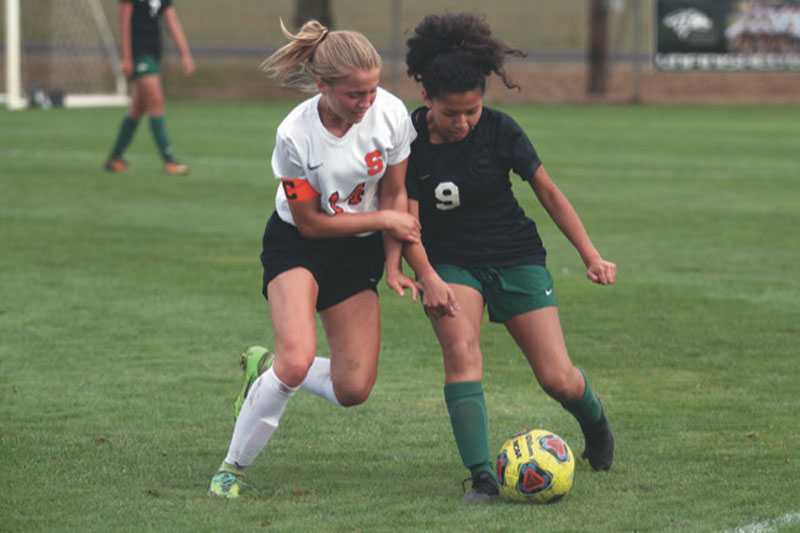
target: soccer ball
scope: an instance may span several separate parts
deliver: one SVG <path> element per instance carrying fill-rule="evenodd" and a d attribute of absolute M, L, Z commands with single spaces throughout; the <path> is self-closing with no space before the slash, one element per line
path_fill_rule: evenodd
<path fill-rule="evenodd" d="M 575 461 L 573 453 L 565 441 L 554 433 L 541 429 L 534 429 L 514 436 L 503 445 L 498 455 L 496 469 L 500 493 L 506 498 L 517 501 L 543 503 L 556 501 L 568 493 L 573 484 Z"/>

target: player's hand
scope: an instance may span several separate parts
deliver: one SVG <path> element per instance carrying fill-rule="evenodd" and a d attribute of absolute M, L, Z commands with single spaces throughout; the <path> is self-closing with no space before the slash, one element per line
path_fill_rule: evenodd
<path fill-rule="evenodd" d="M 617 272 L 617 268 L 616 264 L 598 257 L 596 260 L 594 260 L 588 265 L 586 274 L 588 279 L 593 282 L 602 285 L 607 285 L 616 283 Z"/>
<path fill-rule="evenodd" d="M 195 63 L 194 62 L 192 56 L 187 54 L 187 55 L 182 56 L 181 60 L 183 73 L 188 76 L 194 73 L 196 69 Z"/>
<path fill-rule="evenodd" d="M 133 73 L 133 63 L 131 59 L 122 59 L 121 63 L 121 67 L 122 71 L 126 78 L 129 78 Z"/>
<path fill-rule="evenodd" d="M 422 290 L 422 297 L 423 305 L 427 313 L 430 317 L 435 319 L 445 316 L 455 316 L 455 314 L 460 308 L 451 287 L 445 282 L 435 273 L 420 279 L 420 287 Z"/>
<path fill-rule="evenodd" d="M 382 210 L 386 221 L 387 230 L 391 236 L 403 242 L 416 243 L 420 242 L 421 232 L 421 227 L 417 218 L 406 212 L 390 210 Z"/>
<path fill-rule="evenodd" d="M 397 269 L 388 269 L 386 275 L 386 282 L 389 287 L 400 296 L 404 296 L 405 290 L 410 288 L 412 300 L 416 302 L 418 297 L 419 289 L 419 284 L 407 276 Z"/>

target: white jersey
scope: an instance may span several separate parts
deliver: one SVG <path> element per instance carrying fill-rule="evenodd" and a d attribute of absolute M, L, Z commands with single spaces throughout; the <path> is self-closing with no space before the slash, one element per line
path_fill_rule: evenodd
<path fill-rule="evenodd" d="M 307 182 L 319 196 L 320 207 L 326 214 L 371 212 L 378 209 L 378 183 L 389 165 L 399 164 L 409 157 L 411 143 L 417 135 L 403 101 L 379 87 L 374 102 L 360 122 L 353 124 L 343 137 L 336 137 L 323 126 L 318 110 L 319 94 L 303 102 L 293 109 L 278 127 L 271 163 L 275 177 L 282 180 L 301 179 Z M 278 187 L 275 202 L 277 213 L 283 221 L 295 225 L 288 203 L 285 187 Z"/>

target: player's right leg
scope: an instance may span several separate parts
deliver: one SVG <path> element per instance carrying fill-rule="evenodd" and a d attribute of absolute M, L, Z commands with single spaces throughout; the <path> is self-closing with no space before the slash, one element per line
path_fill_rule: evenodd
<path fill-rule="evenodd" d="M 133 92 L 129 110 L 121 123 L 114 143 L 110 154 L 104 165 L 105 170 L 114 173 L 120 173 L 124 172 L 128 169 L 128 165 L 124 158 L 124 153 L 132 141 L 139 123 L 140 118 L 144 112 L 145 106 L 143 93 L 136 88 L 135 81 L 132 85 Z"/>
<path fill-rule="evenodd" d="M 380 343 L 380 311 L 377 293 L 370 289 L 365 289 L 334 305 L 320 312 L 323 325 L 331 352 L 329 381 L 324 384 L 331 388 L 331 392 L 340 405 L 348 407 L 364 403 L 368 398 L 377 378 Z"/>
<path fill-rule="evenodd" d="M 164 163 L 164 169 L 166 173 L 174 175 L 187 175 L 190 170 L 188 165 L 178 162 L 175 157 L 174 152 L 166 131 L 165 110 L 165 98 L 159 72 L 155 72 L 138 78 L 137 83 L 143 92 L 152 135 L 160 155 Z"/>
<path fill-rule="evenodd" d="M 382 239 L 379 233 L 371 236 L 340 239 L 334 250 L 329 246 L 322 246 L 313 251 L 315 273 L 320 281 L 317 307 L 331 351 L 331 358 L 316 357 L 300 389 L 321 397 L 335 405 L 348 407 L 358 405 L 366 401 L 376 381 L 380 341 L 380 312 L 377 291 L 377 285 L 382 275 L 385 260 Z"/>
<path fill-rule="evenodd" d="M 445 316 L 431 320 L 442 349 L 445 373 L 444 393 L 454 437 L 464 466 L 469 470 L 472 487 L 464 496 L 464 501 L 471 503 L 492 501 L 499 495 L 489 443 L 488 417 L 482 385 L 483 361 L 480 346 L 480 328 L 484 303 L 481 293 L 475 287 L 450 283 L 460 307 L 459 311 L 454 317 Z"/>
<path fill-rule="evenodd" d="M 278 426 L 290 398 L 305 379 L 316 350 L 316 337 L 315 306 L 318 289 L 314 276 L 306 268 L 293 268 L 278 275 L 268 283 L 267 289 L 275 338 L 276 355 L 273 364 L 253 382 L 236 422 L 227 454 L 223 463 L 212 479 L 209 489 L 211 495 L 234 498 L 239 494 L 241 481 L 245 468 L 252 464 L 259 452 L 267 445 Z"/>

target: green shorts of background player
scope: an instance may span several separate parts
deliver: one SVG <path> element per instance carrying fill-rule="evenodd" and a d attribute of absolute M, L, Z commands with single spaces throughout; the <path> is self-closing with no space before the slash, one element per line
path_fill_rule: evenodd
<path fill-rule="evenodd" d="M 183 72 L 187 75 L 194 73 L 195 67 L 186 38 L 171 0 L 160 0 L 156 5 L 152 2 L 135 2 L 131 0 L 120 0 L 119 11 L 122 71 L 130 79 L 132 93 L 129 110 L 119 127 L 111 152 L 105 163 L 105 170 L 119 174 L 129 169 L 124 154 L 133 139 L 140 120 L 145 115 L 149 116 L 150 129 L 166 173 L 173 175 L 184 175 L 189 173 L 189 166 L 177 161 L 167 134 L 165 118 L 165 98 L 160 75 L 161 42 L 160 21 L 163 17 L 180 53 Z"/>
<path fill-rule="evenodd" d="M 511 170 L 531 186 L 541 204 L 581 256 L 590 280 L 603 286 L 616 281 L 616 265 L 603 259 L 592 243 L 575 209 L 550 178 L 526 134 L 510 116 L 482 105 L 487 76 L 495 72 L 507 87 L 513 87 L 503 68 L 504 55 L 521 55 L 494 38 L 486 21 L 467 13 L 425 17 L 408 41 L 407 65 L 409 74 L 422 84 L 424 106 L 411 113 L 418 136 L 412 146 L 406 181 L 410 212 L 421 219 L 423 244 L 405 244 L 402 254 L 417 274 L 415 283 L 400 272 L 400 262 L 387 254 L 387 282 L 395 291 L 418 284 L 423 291 L 423 302 L 442 350 L 445 375 L 444 394 L 455 440 L 464 466 L 469 469 L 473 488 L 464 496 L 467 502 L 491 501 L 499 495 L 489 444 L 489 425 L 482 383 L 481 325 L 485 307 L 492 322 L 503 324 L 522 352 L 542 389 L 576 418 L 586 440 L 583 455 L 595 470 L 609 470 L 614 458 L 614 439 L 603 407 L 583 372 L 572 364 L 562 331 L 552 278 L 544 266 L 545 251 L 534 222 L 527 217 L 515 198 L 509 179 Z"/>

